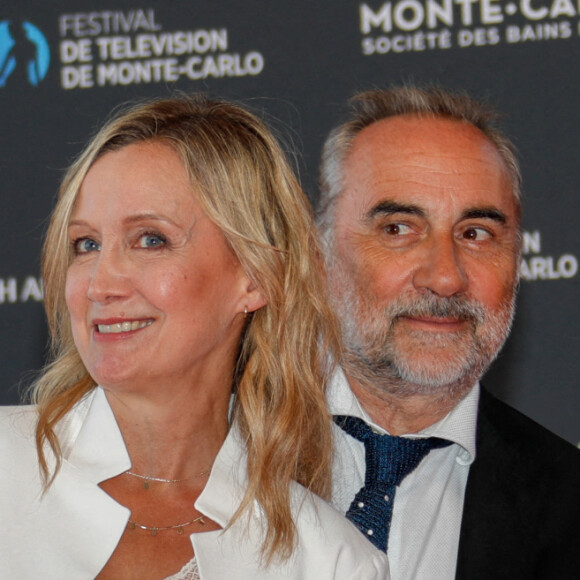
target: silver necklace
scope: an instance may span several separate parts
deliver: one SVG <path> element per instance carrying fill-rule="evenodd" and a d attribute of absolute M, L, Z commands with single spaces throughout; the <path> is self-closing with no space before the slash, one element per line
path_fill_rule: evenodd
<path fill-rule="evenodd" d="M 195 479 L 207 474 L 211 471 L 207 469 L 193 476 L 188 478 L 174 479 L 168 479 L 138 474 L 128 470 L 123 473 L 127 474 L 127 475 L 141 479 L 143 482 L 144 489 L 149 489 L 149 481 L 157 482 L 161 483 L 174 484 Z"/>
<path fill-rule="evenodd" d="M 183 528 L 198 522 L 202 525 L 206 523 L 203 515 L 201 515 L 192 520 L 183 523 L 177 524 L 170 526 L 147 526 L 139 523 L 133 520 L 129 520 L 127 527 L 131 530 L 135 530 L 137 528 L 147 531 L 153 536 L 157 535 L 161 531 L 165 531 L 176 530 L 179 535 L 183 535 L 184 531 Z"/>

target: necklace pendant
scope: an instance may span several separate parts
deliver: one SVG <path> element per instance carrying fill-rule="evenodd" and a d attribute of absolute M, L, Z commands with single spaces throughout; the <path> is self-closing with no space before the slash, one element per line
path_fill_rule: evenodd
<path fill-rule="evenodd" d="M 183 527 L 179 526 L 177 529 L 177 533 L 180 535 L 183 535 L 184 532 Z"/>
<path fill-rule="evenodd" d="M 151 529 L 151 534 L 152 536 L 156 536 L 158 533 L 158 528 L 154 527 L 152 528 Z"/>
<path fill-rule="evenodd" d="M 134 523 L 136 522 L 130 521 L 128 527 L 130 528 L 128 529 L 135 530 L 136 528 L 136 524 Z"/>
<path fill-rule="evenodd" d="M 150 488 L 149 481 L 147 480 L 145 480 L 143 484 L 144 489 L 148 490 Z"/>

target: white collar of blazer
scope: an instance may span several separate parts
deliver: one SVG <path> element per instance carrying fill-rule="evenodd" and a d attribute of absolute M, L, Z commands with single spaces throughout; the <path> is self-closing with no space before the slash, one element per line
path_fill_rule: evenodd
<path fill-rule="evenodd" d="M 98 487 L 99 482 L 119 474 L 130 467 L 129 457 L 113 414 L 102 389 L 97 387 L 73 409 L 58 427 L 58 435 L 63 451 L 62 467 L 47 492 L 43 495 L 33 436 L 37 413 L 31 407 L 14 411 L 10 419 L 14 427 L 11 435 L 18 443 L 7 446 L 14 457 L 4 459 L 18 466 L 13 480 L 6 478 L 0 485 L 0 495 L 5 531 L 0 534 L 1 550 L 7 557 L 0 557 L 0 578 L 41 578 L 45 580 L 80 579 L 94 579 L 110 557 L 124 531 L 130 512 Z"/>

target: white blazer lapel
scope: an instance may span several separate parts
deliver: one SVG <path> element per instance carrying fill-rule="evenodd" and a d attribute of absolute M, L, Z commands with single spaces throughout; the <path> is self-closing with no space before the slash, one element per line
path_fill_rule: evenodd
<path fill-rule="evenodd" d="M 0 532 L 0 578 L 42 578 L 46 580 L 69 580 L 94 579 L 112 554 L 124 530 L 129 517 L 129 510 L 117 503 L 97 486 L 99 482 L 119 474 L 131 466 L 122 437 L 103 391 L 99 388 L 84 399 L 69 415 L 59 428 L 59 437 L 65 454 L 62 466 L 52 486 L 43 495 L 33 438 L 35 414 L 30 408 L 24 412 L 16 412 L 12 420 L 15 426 L 10 444 L 5 447 L 14 455 L 13 460 L 19 474 L 31 474 L 24 481 L 10 480 L 10 472 L 0 484 L 0 497 L 5 525 Z"/>

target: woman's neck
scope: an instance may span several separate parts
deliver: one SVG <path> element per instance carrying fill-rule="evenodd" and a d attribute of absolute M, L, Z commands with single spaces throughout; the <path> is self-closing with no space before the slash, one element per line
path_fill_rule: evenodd
<path fill-rule="evenodd" d="M 129 392 L 121 392 L 104 389 L 124 439 L 132 464 L 131 471 L 143 475 L 168 479 L 180 479 L 187 478 L 210 468 L 228 432 L 228 412 L 230 400 L 229 389 L 191 389 L 166 391 L 152 397 Z"/>

